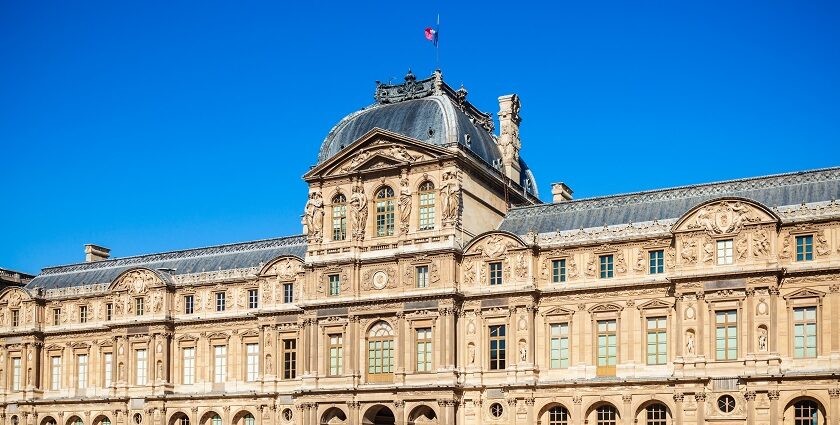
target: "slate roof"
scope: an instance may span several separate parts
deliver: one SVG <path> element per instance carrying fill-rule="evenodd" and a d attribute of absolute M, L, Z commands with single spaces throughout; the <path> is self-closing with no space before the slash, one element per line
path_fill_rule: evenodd
<path fill-rule="evenodd" d="M 702 184 L 576 200 L 511 209 L 498 228 L 521 236 L 531 231 L 542 233 L 668 219 L 677 219 L 700 203 L 722 197 L 739 197 L 749 199 L 770 207 L 836 200 L 840 199 L 840 167 L 830 168 Z"/>
<path fill-rule="evenodd" d="M 168 272 L 173 275 L 196 273 L 205 271 L 224 270 L 252 267 L 256 267 L 280 256 L 293 256 L 303 259 L 306 252 L 306 237 L 301 235 L 271 239 L 144 255 L 46 268 L 25 286 L 30 289 L 39 288 L 50 289 L 93 284 L 110 283 L 124 271 L 137 267 L 145 267 L 153 270 L 162 269 L 175 269 Z"/>

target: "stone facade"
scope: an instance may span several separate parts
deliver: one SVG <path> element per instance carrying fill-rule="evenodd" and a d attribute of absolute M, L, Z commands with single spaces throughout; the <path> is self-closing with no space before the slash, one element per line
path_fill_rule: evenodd
<path fill-rule="evenodd" d="M 500 134 L 496 151 L 479 150 L 463 135 L 447 134 L 436 144 L 378 125 L 333 153 L 326 142 L 319 163 L 303 177 L 311 188 L 303 210 L 303 236 L 47 268 L 24 287 L 6 287 L 0 297 L 0 422 L 17 425 L 528 424 L 761 424 L 840 423 L 840 204 L 833 200 L 840 184 L 840 168 L 661 191 L 541 205 L 519 151 L 519 98 L 500 97 Z M 409 107 L 416 101 L 450 102 L 458 115 L 490 135 L 493 123 L 465 100 L 466 91 L 451 90 L 436 73 L 431 79 L 377 87 L 377 108 Z M 566 221 L 551 222 L 551 213 L 592 215 L 640 208 L 655 219 L 635 223 L 605 218 L 604 226 L 575 229 Z M 676 214 L 661 203 L 707 196 Z M 800 193 L 803 183 L 814 185 L 795 203 L 765 192 Z"/>

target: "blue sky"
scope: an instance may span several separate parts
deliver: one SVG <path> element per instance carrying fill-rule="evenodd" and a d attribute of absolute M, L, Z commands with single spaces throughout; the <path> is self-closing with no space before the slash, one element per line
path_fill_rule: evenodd
<path fill-rule="evenodd" d="M 421 77 L 435 69 L 434 52 L 422 31 L 441 13 L 440 65 L 447 83 L 467 86 L 470 100 L 483 110 L 497 112 L 497 96 L 515 92 L 522 98 L 523 155 L 535 173 L 544 199 L 548 199 L 551 181 L 564 181 L 583 197 L 840 165 L 840 3 L 779 1 L 507 2 L 174 2 L 28 2 L 0 0 L 0 148 L 3 206 L 0 210 L 0 267 L 36 272 L 42 267 L 81 261 L 85 242 L 102 244 L 121 256 L 296 234 L 307 188 L 299 177 L 314 163 L 320 143 L 338 119 L 372 102 L 374 80 L 400 80 L 410 66 Z"/>

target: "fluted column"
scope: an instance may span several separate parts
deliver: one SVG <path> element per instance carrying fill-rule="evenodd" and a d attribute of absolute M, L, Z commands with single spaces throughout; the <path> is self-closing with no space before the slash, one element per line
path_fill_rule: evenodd
<path fill-rule="evenodd" d="M 572 419 L 575 425 L 583 425 L 586 419 L 583 417 L 584 413 L 582 410 L 582 398 L 579 394 L 572 397 L 573 402 L 572 415 Z"/>
<path fill-rule="evenodd" d="M 705 425 L 705 409 L 706 393 L 696 393 L 694 395 L 697 406 L 696 414 L 697 420 L 697 425 Z"/>
<path fill-rule="evenodd" d="M 679 392 L 672 395 L 675 403 L 675 411 L 671 412 L 674 425 L 683 425 L 683 408 L 684 394 Z"/>
<path fill-rule="evenodd" d="M 768 393 L 768 397 L 770 401 L 770 425 L 779 425 L 780 421 L 779 403 L 780 393 L 778 390 L 769 390 Z"/>
<path fill-rule="evenodd" d="M 747 425 L 751 425 L 755 424 L 755 401 L 756 395 L 755 391 L 747 391 L 744 395 L 746 401 Z"/>
<path fill-rule="evenodd" d="M 827 423 L 831 425 L 836 425 L 840 424 L 840 388 L 830 388 L 828 392 L 829 392 L 830 402 L 829 408 L 827 414 Z"/>
<path fill-rule="evenodd" d="M 627 394 L 622 396 L 623 406 L 621 417 L 625 420 L 623 422 L 627 425 L 632 425 L 635 419 L 632 410 L 632 395 Z"/>
<path fill-rule="evenodd" d="M 405 424 L 406 419 L 405 414 L 405 402 L 398 399 L 394 401 L 395 413 L 394 411 L 395 417 L 395 424 Z"/>

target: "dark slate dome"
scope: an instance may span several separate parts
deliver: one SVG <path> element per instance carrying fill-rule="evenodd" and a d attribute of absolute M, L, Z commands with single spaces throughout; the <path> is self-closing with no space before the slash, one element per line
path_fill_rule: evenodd
<path fill-rule="evenodd" d="M 501 154 L 493 132 L 494 126 L 491 113 L 482 113 L 466 100 L 467 91 L 463 88 L 454 90 L 444 83 L 439 72 L 427 79 L 418 81 L 410 71 L 403 84 L 393 85 L 377 83 L 376 103 L 343 118 L 330 132 L 322 143 L 318 158 L 319 163 L 327 160 L 375 128 L 391 131 L 424 142 L 444 147 L 454 147 L 459 145 L 493 168 L 500 169 Z M 530 170 L 520 158 L 521 174 L 521 186 L 537 197 L 536 183 Z"/>

